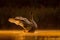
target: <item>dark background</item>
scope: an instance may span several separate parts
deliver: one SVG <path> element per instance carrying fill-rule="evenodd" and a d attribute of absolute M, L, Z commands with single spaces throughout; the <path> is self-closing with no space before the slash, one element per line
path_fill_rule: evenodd
<path fill-rule="evenodd" d="M 56 29 L 56 30 L 60 29 L 60 1 L 58 0 L 0 0 L 0 29 L 4 30 L 4 29 L 8 30 L 7 29 L 9 30 L 12 29 L 10 30 L 14 29 L 18 30 L 22 29 L 22 28 L 16 25 L 9 22 L 8 23 L 8 18 L 12 17 L 21 16 L 25 17 L 29 19 L 31 15 L 29 14 L 33 13 L 34 17 L 34 19 L 37 23 L 38 25 L 38 29 Z"/>

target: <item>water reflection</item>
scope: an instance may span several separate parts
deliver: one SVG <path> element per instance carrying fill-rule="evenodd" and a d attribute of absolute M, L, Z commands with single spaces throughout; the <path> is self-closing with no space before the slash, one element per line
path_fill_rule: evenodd
<path fill-rule="evenodd" d="M 0 36 L 0 40 L 60 40 L 60 37 L 58 36 L 49 36 L 51 37 L 43 36 L 21 36 L 17 37 L 19 36 L 14 37 L 10 36 L 2 36 L 1 38 Z"/>

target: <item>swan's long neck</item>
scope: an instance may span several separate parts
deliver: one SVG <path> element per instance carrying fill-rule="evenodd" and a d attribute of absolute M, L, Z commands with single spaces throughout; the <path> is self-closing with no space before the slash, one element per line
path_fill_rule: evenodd
<path fill-rule="evenodd" d="M 31 14 L 31 21 L 36 28 L 37 28 L 37 24 L 34 19 L 33 16 L 33 14 Z"/>

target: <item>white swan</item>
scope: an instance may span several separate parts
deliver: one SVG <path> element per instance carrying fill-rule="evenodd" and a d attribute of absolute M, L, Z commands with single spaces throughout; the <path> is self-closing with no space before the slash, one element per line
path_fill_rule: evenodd
<path fill-rule="evenodd" d="M 37 23 L 34 20 L 32 15 L 32 19 L 30 21 L 28 19 L 21 16 L 19 17 L 19 16 L 16 17 L 15 18 L 9 18 L 9 20 L 8 21 L 12 23 L 15 23 L 17 25 L 21 26 L 24 30 L 28 30 L 24 27 L 24 23 L 26 23 L 27 25 L 30 25 L 31 29 L 29 29 L 29 31 L 35 31 L 35 29 L 37 29 Z M 23 23 L 23 22 L 25 22 Z"/>

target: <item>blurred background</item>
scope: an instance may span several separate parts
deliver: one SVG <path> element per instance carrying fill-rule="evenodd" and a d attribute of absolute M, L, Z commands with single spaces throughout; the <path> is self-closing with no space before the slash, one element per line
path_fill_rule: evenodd
<path fill-rule="evenodd" d="M 38 25 L 38 29 L 41 30 L 45 30 L 43 29 L 47 30 L 50 29 L 59 30 L 60 28 L 60 0 L 0 0 L 0 30 L 6 30 L 4 29 L 9 30 L 18 30 L 22 29 L 22 28 L 12 23 L 8 22 L 8 19 L 12 17 L 13 18 L 17 16 L 21 16 L 25 17 L 29 19 L 31 15 L 29 14 L 33 13 L 34 17 L 33 15 L 34 19 Z"/>

